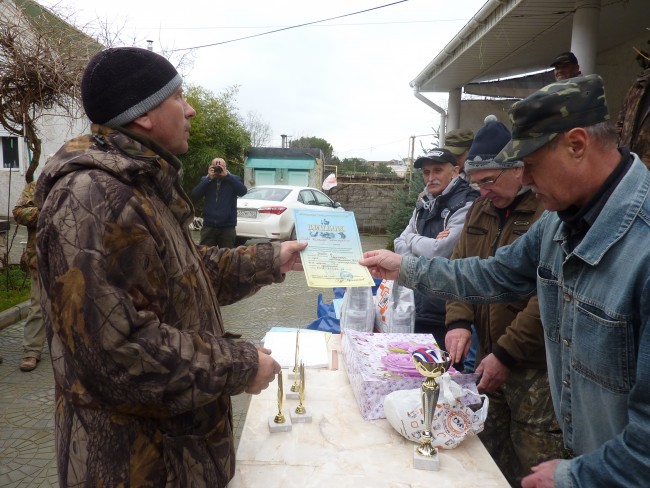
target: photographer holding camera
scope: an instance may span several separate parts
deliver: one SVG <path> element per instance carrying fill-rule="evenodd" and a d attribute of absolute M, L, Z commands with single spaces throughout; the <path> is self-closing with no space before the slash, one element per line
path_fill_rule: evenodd
<path fill-rule="evenodd" d="M 240 178 L 230 173 L 227 168 L 226 160 L 217 157 L 213 159 L 208 169 L 207 175 L 202 177 L 199 183 L 191 192 L 191 198 L 196 201 L 205 196 L 203 215 L 203 225 L 200 236 L 200 245 L 215 246 L 225 248 L 235 248 L 237 215 L 237 197 L 245 195 L 247 190 Z"/>

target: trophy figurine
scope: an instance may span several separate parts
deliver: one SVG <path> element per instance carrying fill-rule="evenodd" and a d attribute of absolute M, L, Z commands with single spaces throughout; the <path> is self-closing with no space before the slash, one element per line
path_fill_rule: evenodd
<path fill-rule="evenodd" d="M 292 422 L 297 423 L 310 423 L 312 420 L 311 414 L 309 414 L 303 404 L 305 393 L 305 371 L 304 362 L 301 362 L 299 370 L 300 375 L 300 379 L 298 392 L 299 404 L 296 408 L 294 413 L 291 414 Z"/>
<path fill-rule="evenodd" d="M 274 416 L 270 416 L 268 421 L 270 433 L 278 432 L 290 431 L 292 427 L 291 420 L 286 418 L 282 412 L 283 400 L 283 389 L 282 370 L 278 374 L 278 390 L 277 397 L 278 413 Z"/>
<path fill-rule="evenodd" d="M 294 367 L 288 375 L 288 379 L 294 380 L 294 384 L 291 388 L 291 391 L 297 391 L 297 382 L 299 375 L 299 335 L 300 331 L 299 327 L 296 331 L 295 357 L 294 363 Z"/>
<path fill-rule="evenodd" d="M 295 356 L 295 362 L 293 370 L 294 371 L 293 375 L 294 381 L 291 387 L 289 392 L 287 392 L 287 399 L 299 399 L 299 382 L 300 378 L 299 357 L 299 335 L 300 329 L 297 329 L 296 335 Z"/>
<path fill-rule="evenodd" d="M 435 379 L 445 373 L 451 365 L 450 355 L 445 351 L 434 349 L 419 349 L 412 353 L 412 359 L 419 373 L 426 377 L 421 388 L 421 396 L 424 420 L 424 429 L 422 433 L 422 441 L 416 448 L 414 454 L 414 468 L 419 469 L 437 471 L 439 467 L 439 462 L 437 448 L 433 447 L 432 440 L 431 427 L 435 410 L 439 396 L 439 386 Z"/>

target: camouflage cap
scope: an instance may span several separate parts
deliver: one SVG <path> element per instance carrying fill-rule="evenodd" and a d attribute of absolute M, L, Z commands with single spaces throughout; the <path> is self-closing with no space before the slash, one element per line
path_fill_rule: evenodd
<path fill-rule="evenodd" d="M 509 113 L 512 123 L 512 139 L 494 159 L 501 162 L 518 160 L 531 154 L 553 139 L 559 134 L 577 127 L 584 127 L 607 121 L 609 117 L 602 78 L 598 75 L 594 74 L 560 81 L 548 85 L 513 105 Z"/>
<path fill-rule="evenodd" d="M 465 129 L 455 129 L 446 133 L 444 148 L 457 156 L 463 154 L 471 145 L 474 138 L 474 134 L 471 130 Z"/>

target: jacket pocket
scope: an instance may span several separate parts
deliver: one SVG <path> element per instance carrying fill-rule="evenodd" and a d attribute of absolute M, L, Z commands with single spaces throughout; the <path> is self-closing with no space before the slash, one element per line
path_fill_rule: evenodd
<path fill-rule="evenodd" d="M 577 372 L 600 385 L 604 388 L 616 393 L 627 393 L 631 388 L 634 372 L 634 365 L 631 361 L 630 343 L 631 339 L 628 335 L 628 325 L 626 321 L 611 317 L 598 307 L 578 301 L 576 305 L 576 312 L 572 356 L 572 367 Z"/>

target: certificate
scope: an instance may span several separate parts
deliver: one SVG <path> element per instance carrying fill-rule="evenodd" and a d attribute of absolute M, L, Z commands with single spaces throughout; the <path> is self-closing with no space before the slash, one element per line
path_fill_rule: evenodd
<path fill-rule="evenodd" d="M 308 246 L 301 252 L 301 260 L 309 287 L 325 288 L 330 287 L 351 287 L 374 286 L 374 282 L 367 268 L 358 264 L 363 255 L 358 230 L 353 212 L 345 211 L 334 211 L 330 212 L 302 210 L 293 210 L 297 240 L 303 242 L 308 242 Z"/>

